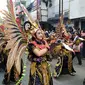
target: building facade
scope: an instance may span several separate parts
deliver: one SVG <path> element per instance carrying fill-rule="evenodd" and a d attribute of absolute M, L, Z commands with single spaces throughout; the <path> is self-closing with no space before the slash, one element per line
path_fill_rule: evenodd
<path fill-rule="evenodd" d="M 64 22 L 68 24 L 68 20 L 70 19 L 71 21 L 69 26 L 71 26 L 71 25 L 75 27 L 77 30 L 77 28 L 84 29 L 85 29 L 85 4 L 84 6 L 85 0 L 63 0 L 63 10 Z M 49 22 L 55 25 L 56 26 L 57 21 L 58 23 L 59 17 L 59 0 L 52 0 L 52 7 L 48 8 L 48 22 Z M 62 3 L 61 5 L 60 11 L 61 10 L 62 12 L 61 7 L 62 9 Z M 62 0 L 60 1 L 62 2 Z"/>
<path fill-rule="evenodd" d="M 60 0 L 60 2 L 59 2 L 59 0 L 52 0 L 52 7 L 48 8 L 48 22 L 52 23 L 53 24 L 56 25 L 56 23 L 58 22 L 59 19 L 59 9 L 60 9 L 60 14 L 62 12 L 62 0 Z M 64 16 L 64 20 L 68 20 L 69 19 L 69 0 L 63 0 L 63 16 Z M 60 3 L 60 6 L 59 6 L 59 3 Z M 59 8 L 60 7 L 60 8 Z"/>
<path fill-rule="evenodd" d="M 69 14 L 70 14 L 69 18 L 74 21 L 74 25 L 76 28 L 80 28 L 81 30 L 85 30 L 85 3 L 84 5 L 85 1 L 85 0 L 70 0 L 70 9 Z"/>
<path fill-rule="evenodd" d="M 29 10 L 34 19 L 38 19 L 40 21 L 47 21 L 48 19 L 48 6 L 51 6 L 51 0 L 32 0 L 30 4 L 30 5 L 27 6 L 28 12 Z M 27 1 L 27 3 L 28 3 L 28 2 Z"/>

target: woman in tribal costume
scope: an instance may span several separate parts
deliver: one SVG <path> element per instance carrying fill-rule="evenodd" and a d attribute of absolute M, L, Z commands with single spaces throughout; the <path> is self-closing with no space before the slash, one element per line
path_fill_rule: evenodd
<path fill-rule="evenodd" d="M 46 55 L 49 49 L 49 46 L 45 40 L 44 41 L 42 30 L 40 29 L 38 29 L 35 33 L 33 37 L 33 40 L 29 43 L 28 47 L 29 51 L 29 55 L 31 59 L 29 60 L 31 60 L 30 73 L 29 80 L 29 84 L 27 85 L 53 85 L 52 77 L 49 69 L 49 65 L 47 61 L 47 56 Z"/>
<path fill-rule="evenodd" d="M 70 48 L 66 42 L 64 44 L 65 38 L 67 42 L 68 40 L 67 39 L 69 38 L 68 34 L 64 25 L 63 24 L 59 24 L 56 30 L 56 33 L 57 41 L 52 51 L 53 51 L 53 54 L 57 57 L 57 61 L 54 72 L 54 77 L 59 77 L 60 75 L 61 74 L 66 72 L 67 73 L 71 74 L 71 76 L 73 71 L 72 70 L 73 67 L 72 66 L 72 54 L 71 54 L 73 50 Z"/>
<path fill-rule="evenodd" d="M 73 68 L 72 59 L 72 50 L 69 46 L 64 43 L 58 43 L 54 50 L 56 52 L 58 52 L 57 59 L 57 61 L 54 72 L 54 77 L 59 77 L 61 73 L 62 74 L 69 74 L 73 76 L 74 75 L 73 72 L 75 72 Z M 70 50 L 70 51 L 69 52 L 69 50 Z"/>

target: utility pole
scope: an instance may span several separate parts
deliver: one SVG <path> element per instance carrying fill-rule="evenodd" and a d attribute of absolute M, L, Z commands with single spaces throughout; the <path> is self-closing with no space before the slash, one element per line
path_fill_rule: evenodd
<path fill-rule="evenodd" d="M 62 16 L 61 14 L 62 18 L 62 24 L 63 22 L 63 0 L 62 1 Z"/>
<path fill-rule="evenodd" d="M 59 18 L 61 15 L 61 0 L 59 0 Z"/>
<path fill-rule="evenodd" d="M 59 18 L 61 23 L 63 23 L 63 0 L 59 0 Z M 60 20 L 60 18 L 61 18 L 61 19 Z"/>
<path fill-rule="evenodd" d="M 63 14 L 63 0 L 62 1 L 62 16 Z"/>

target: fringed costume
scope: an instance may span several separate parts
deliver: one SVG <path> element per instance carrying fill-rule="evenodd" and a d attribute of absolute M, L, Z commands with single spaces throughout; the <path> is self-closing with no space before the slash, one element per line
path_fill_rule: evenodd
<path fill-rule="evenodd" d="M 54 72 L 54 77 L 58 77 L 61 75 L 59 74 L 65 73 L 69 73 L 70 75 L 73 71 L 72 70 L 73 66 L 72 68 L 72 54 L 71 54 L 73 51 L 74 50 L 70 48 L 68 44 L 65 43 L 65 39 L 66 41 L 69 37 L 69 36 L 66 30 L 65 25 L 61 22 L 63 21 L 61 17 L 60 20 L 60 24 L 59 22 L 58 26 L 56 30 L 56 34 L 57 38 L 55 44 L 56 42 L 56 46 L 54 46 L 53 51 L 55 55 L 56 53 L 55 57 L 56 55 L 57 61 Z"/>
<path fill-rule="evenodd" d="M 39 57 L 34 54 L 33 51 L 34 48 L 40 49 L 47 48 L 45 46 L 45 42 L 43 41 L 38 41 L 34 40 L 36 41 L 31 42 L 28 47 L 29 49 L 30 54 L 31 58 L 31 65 L 30 70 L 30 74 L 29 79 L 30 77 L 29 82 L 29 84 L 27 85 L 35 85 L 33 84 L 38 85 L 53 85 L 53 83 L 51 73 L 49 69 L 49 65 L 47 61 L 47 57 L 46 54 L 42 56 Z"/>
<path fill-rule="evenodd" d="M 58 55 L 55 56 L 57 57 L 57 62 L 55 67 L 55 70 L 54 70 L 54 77 L 59 77 L 60 76 L 60 74 L 71 74 L 72 75 L 72 73 L 74 72 L 74 69 L 73 69 L 73 64 L 72 64 L 72 52 L 71 51 L 69 51 L 70 50 L 70 47 L 68 47 L 68 46 L 66 47 L 66 46 L 64 46 L 64 44 L 58 44 L 55 49 L 55 52 L 58 52 Z M 69 50 L 68 49 L 69 49 Z"/>

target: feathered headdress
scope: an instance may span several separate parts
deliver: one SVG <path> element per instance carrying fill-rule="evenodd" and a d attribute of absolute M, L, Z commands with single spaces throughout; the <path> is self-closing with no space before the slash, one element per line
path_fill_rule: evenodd
<path fill-rule="evenodd" d="M 32 33 L 36 32 L 37 29 L 39 29 L 39 25 L 34 21 L 27 10 L 23 4 L 20 4 L 21 7 L 27 17 L 28 21 L 26 22 L 25 21 L 25 25 L 27 23 L 30 25 L 30 30 L 29 28 L 30 33 Z"/>
<path fill-rule="evenodd" d="M 56 36 L 59 40 L 59 37 L 61 39 L 63 34 L 63 32 L 65 36 L 68 36 L 68 34 L 66 30 L 65 25 L 63 23 L 63 19 L 61 15 L 60 20 L 60 21 L 57 26 L 56 31 Z M 64 38 L 65 38 L 66 37 L 64 37 Z"/>

